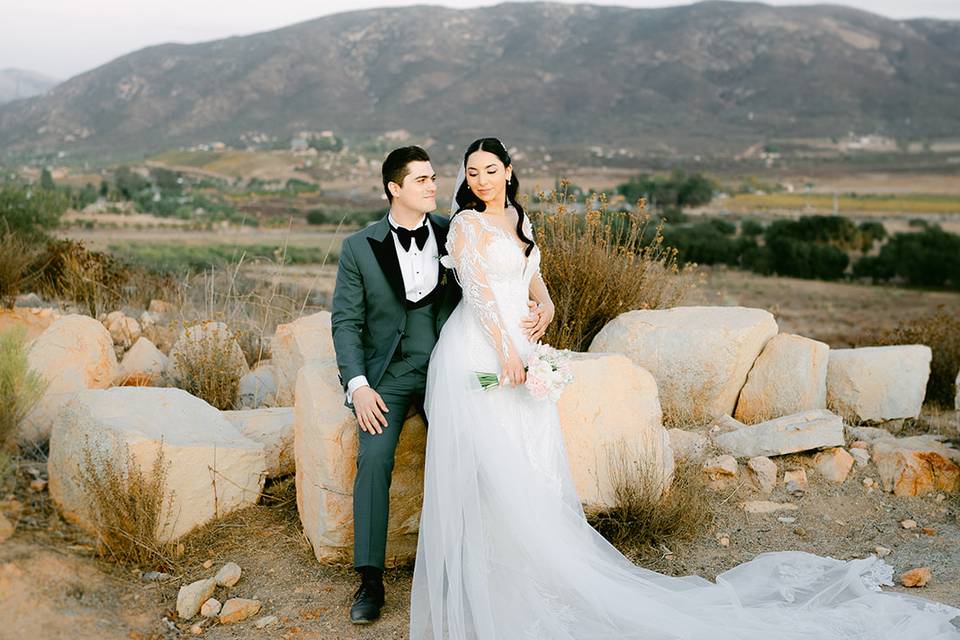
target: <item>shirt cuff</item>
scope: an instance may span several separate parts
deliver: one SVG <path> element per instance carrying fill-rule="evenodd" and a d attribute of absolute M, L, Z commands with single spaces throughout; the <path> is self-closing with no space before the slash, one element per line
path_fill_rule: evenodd
<path fill-rule="evenodd" d="M 369 383 L 364 375 L 359 375 L 349 380 L 348 385 L 347 383 L 346 399 L 348 403 L 352 404 L 352 397 L 356 390 L 365 386 L 369 386 Z"/>

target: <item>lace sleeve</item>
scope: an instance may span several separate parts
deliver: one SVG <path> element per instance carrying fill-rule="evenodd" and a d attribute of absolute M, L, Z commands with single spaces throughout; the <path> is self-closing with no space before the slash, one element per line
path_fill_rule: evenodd
<path fill-rule="evenodd" d="M 463 292 L 463 298 L 477 317 L 503 362 L 507 362 L 516 351 L 500 316 L 497 303 L 487 277 L 486 250 L 491 234 L 483 228 L 481 222 L 470 212 L 461 212 L 455 216 L 451 222 L 447 240 L 447 249 L 454 262 L 455 271 Z"/>

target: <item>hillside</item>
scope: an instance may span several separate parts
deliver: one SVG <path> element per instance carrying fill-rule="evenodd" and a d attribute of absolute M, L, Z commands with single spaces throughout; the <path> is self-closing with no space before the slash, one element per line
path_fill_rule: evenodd
<path fill-rule="evenodd" d="M 515 144 L 603 144 L 639 148 L 663 144 L 679 150 L 737 149 L 768 136 L 827 136 L 875 132 L 914 140 L 960 135 L 960 23 L 928 20 L 898 21 L 851 9 L 827 6 L 773 8 L 762 4 L 707 2 L 664 9 L 636 9 L 543 3 L 505 4 L 490 8 L 459 10 L 423 6 L 342 13 L 263 33 L 191 45 L 167 44 L 139 50 L 64 82 L 45 95 L 0 107 L 0 149 L 7 151 L 149 151 L 215 140 L 238 145 L 243 132 L 260 132 L 283 137 L 300 130 L 327 130 L 356 139 L 398 129 L 459 144 L 477 134 L 494 132 Z"/>
<path fill-rule="evenodd" d="M 12 68 L 0 69 L 0 105 L 9 102 L 42 94 L 57 84 L 57 80 L 32 71 Z"/>

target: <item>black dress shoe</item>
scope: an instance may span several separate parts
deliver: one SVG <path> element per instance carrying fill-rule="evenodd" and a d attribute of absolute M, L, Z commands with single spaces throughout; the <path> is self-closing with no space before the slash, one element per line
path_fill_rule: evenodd
<path fill-rule="evenodd" d="M 353 624 L 370 624 L 378 619 L 384 603 L 384 590 L 382 584 L 377 584 L 364 579 L 354 595 L 354 600 L 350 610 L 350 619 Z"/>

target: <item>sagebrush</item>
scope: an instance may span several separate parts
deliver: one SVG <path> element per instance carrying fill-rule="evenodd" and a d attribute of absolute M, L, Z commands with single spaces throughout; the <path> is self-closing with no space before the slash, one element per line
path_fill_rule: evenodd
<path fill-rule="evenodd" d="M 31 244 L 17 234 L 0 232 L 0 306 L 10 308 L 14 306 L 16 298 L 21 292 L 28 281 L 32 279 L 32 267 L 34 259 L 34 252 Z"/>
<path fill-rule="evenodd" d="M 235 338 L 222 324 L 206 322 L 185 329 L 186 340 L 171 354 L 176 370 L 175 382 L 178 387 L 203 400 L 220 410 L 228 410 L 236 408 L 240 380 L 246 371 L 246 359 Z"/>
<path fill-rule="evenodd" d="M 609 541 L 621 548 L 629 547 L 646 554 L 662 546 L 670 547 L 676 542 L 692 539 L 711 522 L 712 512 L 701 466 L 686 460 L 677 460 L 672 477 L 666 479 L 656 462 L 644 456 L 629 456 L 621 450 L 609 459 L 610 475 L 614 491 L 614 506 L 608 510 L 588 515 L 589 523 Z"/>
<path fill-rule="evenodd" d="M 590 205 L 584 213 L 576 212 L 566 192 L 566 184 L 562 183 L 559 189 L 549 194 L 538 194 L 539 209 L 530 211 L 541 253 L 541 271 L 556 308 L 556 314 L 543 340 L 557 348 L 585 351 L 604 325 L 622 313 L 637 309 L 659 309 L 673 306 L 681 300 L 692 284 L 692 268 L 679 269 L 675 251 L 663 244 L 662 226 L 650 227 L 650 218 L 641 202 L 637 212 L 609 211 L 606 199 L 602 194 L 588 199 Z"/>
<path fill-rule="evenodd" d="M 98 553 L 120 564 L 162 570 L 173 566 L 176 548 L 175 543 L 159 541 L 160 528 L 171 513 L 173 495 L 165 496 L 165 487 L 168 468 L 162 443 L 152 464 L 146 471 L 138 465 L 126 448 L 117 455 L 113 452 L 109 456 L 87 442 L 82 451 L 82 463 L 78 479 L 80 488 L 86 499 L 90 517 L 96 532 Z"/>
<path fill-rule="evenodd" d="M 47 385 L 45 380 L 29 368 L 27 356 L 26 339 L 26 330 L 19 325 L 0 332 L 0 451 L 9 450 L 15 445 L 15 440 L 21 424 L 24 419 L 42 395 Z"/>

